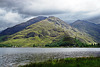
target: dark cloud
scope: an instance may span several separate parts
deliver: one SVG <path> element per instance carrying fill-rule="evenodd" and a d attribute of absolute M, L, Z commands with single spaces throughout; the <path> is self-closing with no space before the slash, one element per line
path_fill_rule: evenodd
<path fill-rule="evenodd" d="M 39 3 L 38 0 L 37 1 L 35 0 L 0 0 L 0 6 L 1 8 L 5 8 L 5 10 L 10 11 L 17 12 L 21 14 L 29 15 L 33 16 L 40 15 L 46 15 L 57 14 L 64 13 L 64 11 L 53 7 L 51 5 L 50 7 L 45 5 L 45 3 Z M 54 5 L 53 3 L 52 5 Z"/>
<path fill-rule="evenodd" d="M 84 12 L 88 12 L 87 15 L 95 15 L 95 14 L 100 12 L 100 11 L 98 11 L 96 10 L 100 8 L 100 7 L 97 6 L 100 6 L 98 2 L 100 2 L 99 0 L 92 0 L 94 1 L 88 0 L 83 0 L 85 1 L 80 0 L 74 1 L 76 0 L 0 0 L 0 7 L 3 8 L 8 11 L 18 12 L 20 14 L 28 15 L 32 16 L 43 15 L 48 15 L 59 14 L 66 13 L 70 12 L 68 13 Z"/>

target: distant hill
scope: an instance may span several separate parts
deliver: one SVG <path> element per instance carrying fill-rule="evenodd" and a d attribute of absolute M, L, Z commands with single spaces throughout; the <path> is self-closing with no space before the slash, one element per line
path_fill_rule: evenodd
<path fill-rule="evenodd" d="M 22 30 L 28 26 L 35 23 L 45 19 L 48 17 L 39 16 L 39 17 L 34 18 L 28 21 L 14 26 L 6 29 L 1 32 L 0 35 L 0 36 L 5 35 L 9 35 L 13 34 Z"/>
<path fill-rule="evenodd" d="M 100 16 L 96 16 L 98 17 L 94 17 L 89 19 L 86 19 L 91 22 L 96 24 L 100 24 Z"/>
<path fill-rule="evenodd" d="M 66 23 L 62 20 L 56 17 L 52 16 L 46 18 L 45 19 L 38 22 L 36 22 L 28 26 L 22 30 L 18 32 L 11 35 L 7 36 L 3 38 L 4 41 L 0 43 L 0 44 L 9 45 L 20 47 L 25 47 L 40 46 L 45 46 L 47 44 L 52 43 L 58 41 L 63 38 L 66 37 L 74 38 L 78 39 L 83 42 L 86 43 L 94 43 L 93 39 L 86 34 L 84 33 L 82 33 L 76 29 L 72 27 L 68 24 Z"/>
<path fill-rule="evenodd" d="M 75 22 L 71 24 L 71 26 L 78 29 L 79 31 L 84 32 L 90 35 L 91 35 L 91 37 L 95 39 L 96 42 L 100 42 L 100 25 L 99 24 L 95 24 L 84 20 L 79 20 L 75 21 Z"/>

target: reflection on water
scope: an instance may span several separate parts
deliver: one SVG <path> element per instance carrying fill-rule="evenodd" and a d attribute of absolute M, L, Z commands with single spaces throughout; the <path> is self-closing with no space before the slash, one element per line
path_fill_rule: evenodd
<path fill-rule="evenodd" d="M 91 56 L 100 57 L 100 48 L 0 48 L 0 66 L 3 67 L 17 67 L 15 66 L 22 64 L 20 65 L 30 62 L 35 62 L 44 61 L 50 59 L 62 58 L 71 57 L 86 57 Z"/>

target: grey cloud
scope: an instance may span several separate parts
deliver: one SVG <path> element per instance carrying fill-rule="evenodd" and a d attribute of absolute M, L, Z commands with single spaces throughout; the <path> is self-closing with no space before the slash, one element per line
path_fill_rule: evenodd
<path fill-rule="evenodd" d="M 15 25 L 15 24 L 3 22 L 4 21 L 0 21 L 0 31 L 6 29 L 6 28 L 11 27 L 14 25 Z"/>
<path fill-rule="evenodd" d="M 98 4 L 100 4 L 97 2 L 100 2 L 99 0 L 91 0 L 93 1 L 89 0 L 83 0 L 85 1 L 81 0 L 76 0 L 78 1 L 72 0 L 0 0 L 0 7 L 2 8 L 6 8 L 4 9 L 8 11 L 19 12 L 17 13 L 29 16 L 46 15 L 50 15 L 59 14 L 67 13 L 65 14 L 69 13 L 67 14 L 71 13 L 73 14 L 79 12 L 83 12 L 81 13 L 85 12 L 88 12 L 87 15 L 91 15 L 93 16 L 100 12 L 100 10 L 97 11 L 99 12 L 96 12 L 98 8 L 99 9 L 100 8 Z M 83 13 L 85 14 L 87 13 Z M 96 4 L 98 5 L 95 5 Z"/>
<path fill-rule="evenodd" d="M 51 15 L 51 14 L 59 14 L 59 13 L 64 13 L 65 12 L 59 9 L 57 9 L 53 7 L 46 7 L 46 5 L 44 5 L 44 3 L 40 3 L 40 4 L 38 4 L 39 3 L 38 0 L 37 1 L 36 0 L 0 0 L 0 6 L 1 8 L 5 8 L 5 10 L 7 10 L 7 11 L 14 11 L 14 12 L 17 12 L 21 14 L 24 14 L 24 15 L 36 16 L 36 15 Z M 42 6 L 43 5 L 43 7 Z M 32 3 L 31 3 L 32 2 Z M 37 3 L 37 4 L 36 3 Z M 34 5 L 35 4 L 35 5 Z M 38 5 L 37 4 L 38 4 Z"/>

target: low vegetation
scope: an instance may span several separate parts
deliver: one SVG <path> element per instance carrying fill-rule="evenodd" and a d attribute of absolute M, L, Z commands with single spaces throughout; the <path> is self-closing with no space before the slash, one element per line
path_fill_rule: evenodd
<path fill-rule="evenodd" d="M 5 36 L 0 36 L 0 42 L 4 41 L 4 38 L 8 35 L 3 35 Z"/>
<path fill-rule="evenodd" d="M 68 37 L 64 37 L 64 38 L 56 42 L 50 43 L 51 44 L 46 44 L 45 47 L 100 47 L 100 43 L 94 44 L 90 44 L 84 43 L 79 40 L 75 38 Z"/>
<path fill-rule="evenodd" d="M 85 47 L 89 44 L 83 43 L 79 40 L 75 38 L 68 37 L 64 37 L 64 38 L 56 42 L 55 42 L 45 45 L 47 47 Z"/>
<path fill-rule="evenodd" d="M 59 59 L 49 60 L 45 62 L 32 63 L 22 66 L 18 66 L 21 67 L 100 67 L 100 57 L 84 57 L 82 58 L 71 58 Z"/>
<path fill-rule="evenodd" d="M 75 38 L 69 37 L 64 37 L 59 39 L 61 40 L 57 40 L 53 42 L 51 41 L 53 40 L 46 38 L 48 39 L 42 39 L 42 40 L 38 37 L 34 37 L 34 40 L 29 39 L 31 38 L 25 39 L 17 39 L 13 40 L 15 39 L 7 41 L 8 42 L 10 43 L 6 43 L 6 42 L 0 44 L 0 47 L 28 47 L 26 46 L 35 47 L 100 47 L 100 43 L 94 44 L 90 44 L 84 43 L 79 40 Z M 33 39 L 33 38 L 32 37 L 32 39 Z M 25 46 L 25 44 L 26 44 L 26 45 Z"/>

